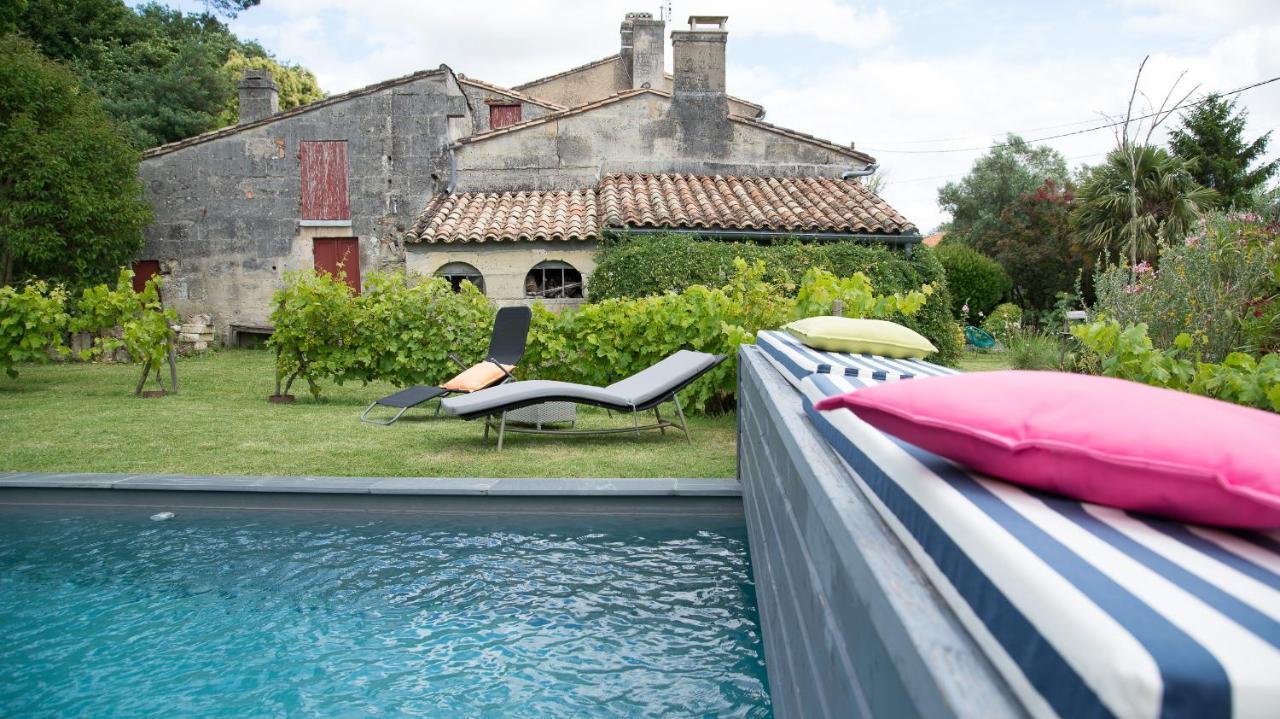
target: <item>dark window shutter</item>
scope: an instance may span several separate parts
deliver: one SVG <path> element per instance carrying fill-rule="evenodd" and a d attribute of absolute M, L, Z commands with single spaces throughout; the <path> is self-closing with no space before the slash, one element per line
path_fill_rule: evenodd
<path fill-rule="evenodd" d="M 522 112 L 521 105 L 517 104 L 493 104 L 489 106 L 490 110 L 490 125 L 491 129 L 498 129 L 521 122 L 522 118 Z"/>
<path fill-rule="evenodd" d="M 316 238 L 312 241 L 315 272 L 337 276 L 341 270 L 345 274 L 345 281 L 357 296 L 360 292 L 361 280 L 358 240 L 353 237 L 347 238 Z"/>

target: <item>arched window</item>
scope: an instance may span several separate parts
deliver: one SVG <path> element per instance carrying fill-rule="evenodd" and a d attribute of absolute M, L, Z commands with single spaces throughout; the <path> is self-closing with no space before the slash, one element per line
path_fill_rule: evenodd
<path fill-rule="evenodd" d="M 481 293 L 485 292 L 484 278 L 480 271 L 470 264 L 459 262 L 451 262 L 441 266 L 434 274 L 449 281 L 454 291 L 459 293 L 463 281 L 470 281 Z"/>
<path fill-rule="evenodd" d="M 568 263 L 556 260 L 542 262 L 534 266 L 525 277 L 525 296 L 531 298 L 583 298 L 583 283 L 581 274 Z"/>

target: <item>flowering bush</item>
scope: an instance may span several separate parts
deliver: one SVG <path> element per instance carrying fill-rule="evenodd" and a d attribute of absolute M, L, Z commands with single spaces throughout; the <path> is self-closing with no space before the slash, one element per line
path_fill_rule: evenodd
<path fill-rule="evenodd" d="M 1125 325 L 1146 324 L 1154 347 L 1171 348 L 1179 334 L 1187 333 L 1195 350 L 1208 362 L 1220 361 L 1234 350 L 1268 351 L 1280 344 L 1280 308 L 1276 308 L 1280 285 L 1280 245 L 1277 241 L 1278 228 L 1248 214 L 1220 214 L 1207 218 L 1183 243 L 1164 247 L 1159 254 L 1158 268 L 1145 261 L 1134 266 L 1108 265 L 1095 274 L 1096 308 L 1101 315 Z"/>

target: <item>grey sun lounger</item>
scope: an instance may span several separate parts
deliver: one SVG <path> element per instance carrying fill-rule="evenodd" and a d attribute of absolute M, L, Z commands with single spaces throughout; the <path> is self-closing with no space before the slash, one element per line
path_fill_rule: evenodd
<path fill-rule="evenodd" d="M 663 432 L 669 427 L 682 430 L 687 440 L 691 440 L 677 393 L 725 360 L 725 356 L 687 350 L 681 350 L 634 375 L 604 387 L 548 380 L 518 381 L 442 400 L 441 407 L 446 414 L 467 420 L 485 418 L 485 437 L 491 429 L 497 429 L 498 449 L 502 448 L 504 433 L 508 431 L 541 434 L 605 434 L 657 429 Z M 633 415 L 633 427 L 593 430 L 560 430 L 508 426 L 506 416 L 509 411 L 546 402 L 568 402 L 595 406 Z M 678 423 L 662 418 L 658 406 L 667 401 L 674 401 L 679 419 Z M 656 422 L 646 425 L 639 425 L 638 413 L 653 409 Z"/>

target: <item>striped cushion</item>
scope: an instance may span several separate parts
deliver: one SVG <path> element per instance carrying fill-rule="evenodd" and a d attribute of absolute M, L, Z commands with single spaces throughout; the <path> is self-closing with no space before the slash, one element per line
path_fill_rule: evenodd
<path fill-rule="evenodd" d="M 844 409 L 821 413 L 812 408 L 816 400 L 866 386 L 863 379 L 814 374 L 800 384 L 808 416 L 850 469 L 849 476 L 862 489 L 1034 716 L 1229 717 L 1275 716 L 1280 703 L 1280 535 L 1220 531 L 1160 520 L 1028 490 L 970 473 L 937 456 L 883 434 Z"/>
<path fill-rule="evenodd" d="M 756 345 L 762 349 L 765 356 L 795 387 L 806 377 L 812 374 L 827 374 L 884 381 L 926 376 L 956 374 L 955 370 L 917 359 L 894 359 L 865 354 L 851 354 L 819 351 L 804 345 L 788 333 L 780 331 L 762 331 L 757 334 Z"/>

